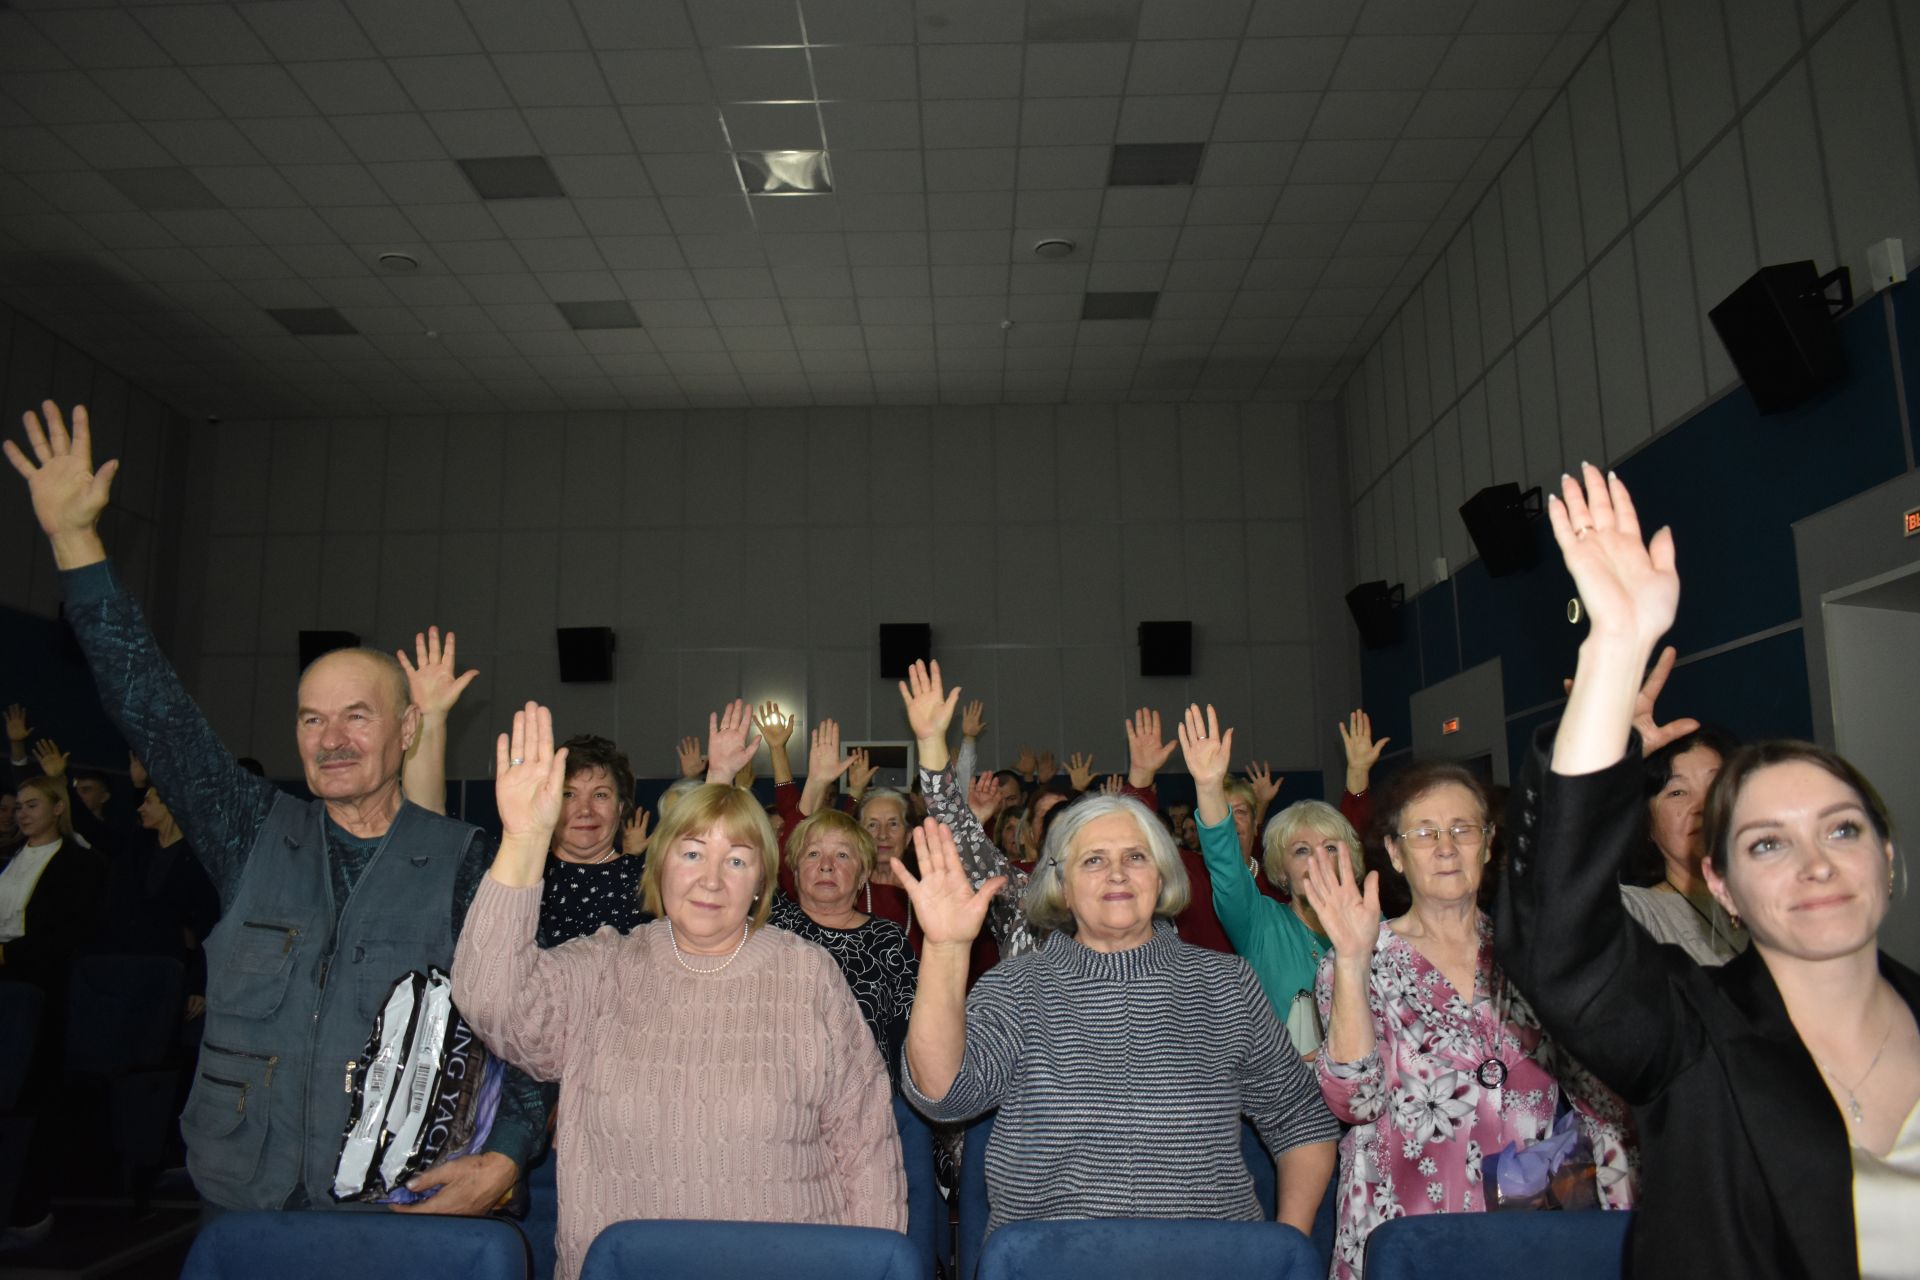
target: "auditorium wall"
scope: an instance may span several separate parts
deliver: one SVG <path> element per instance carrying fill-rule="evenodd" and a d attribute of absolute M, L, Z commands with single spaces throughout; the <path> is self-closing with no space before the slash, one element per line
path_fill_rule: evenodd
<path fill-rule="evenodd" d="M 1911 364 L 1916 336 L 1911 284 L 1863 301 L 1844 326 L 1853 376 L 1791 415 L 1757 416 L 1707 318 L 1707 311 L 1763 263 L 1805 259 L 1851 266 L 1857 294 L 1871 294 L 1865 248 L 1883 237 L 1902 237 L 1909 263 L 1920 263 L 1920 11 L 1883 0 L 1630 0 L 1364 360 L 1344 389 L 1356 577 L 1406 584 L 1406 643 L 1365 657 L 1365 699 L 1404 749 L 1411 692 L 1495 655 L 1502 657 L 1510 748 L 1556 711 L 1580 632 L 1564 620 L 1571 587 L 1548 544 L 1542 568 L 1518 577 L 1488 579 L 1456 513 L 1465 498 L 1491 482 L 1549 485 L 1581 459 L 1616 466 L 1641 497 L 1651 522 L 1675 525 L 1685 581 L 1671 702 L 1750 732 L 1811 732 L 1790 523 L 1908 467 L 1899 362 Z"/>
<path fill-rule="evenodd" d="M 729 697 L 774 698 L 808 718 L 833 715 L 848 738 L 903 739 L 906 731 L 892 683 L 878 679 L 877 624 L 928 621 L 948 677 L 988 703 L 987 761 L 1004 761 L 1023 743 L 1094 753 L 1098 769 L 1124 770 L 1123 714 L 1143 703 L 1171 712 L 1191 698 L 1216 701 L 1240 728 L 1239 741 L 1290 774 L 1290 794 L 1320 794 L 1322 768 L 1339 768 L 1334 721 L 1358 693 L 1357 665 L 1342 597 L 1350 573 L 1338 407 L 1270 404 L 756 410 L 221 423 L 192 433 L 178 657 L 222 736 L 281 775 L 294 771 L 288 718 L 298 629 L 343 628 L 390 649 L 433 621 L 458 631 L 462 661 L 484 671 L 455 720 L 450 773 L 481 778 L 490 769 L 492 736 L 527 697 L 553 703 L 561 732 L 601 731 L 627 744 L 643 777 L 673 774 L 672 744 Z M 554 627 L 616 627 L 619 666 L 613 686 L 560 684 Z M 1141 679 L 1133 630 L 1140 620 L 1193 618 L 1196 672 L 1191 679 Z"/>

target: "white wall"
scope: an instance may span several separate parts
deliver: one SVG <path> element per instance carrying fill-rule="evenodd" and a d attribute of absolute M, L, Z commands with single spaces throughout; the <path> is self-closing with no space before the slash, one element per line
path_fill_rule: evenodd
<path fill-rule="evenodd" d="M 0 435 L 25 445 L 20 414 L 50 398 L 68 409 L 81 402 L 90 407 L 96 461 L 119 457 L 123 464 L 102 529 L 114 548 L 120 574 L 150 605 L 156 628 L 164 638 L 171 627 L 175 561 L 172 552 L 179 506 L 182 419 L 170 407 L 31 320 L 0 303 L 0 357 L 4 357 Z M 59 598 L 57 571 L 33 517 L 26 487 L 9 466 L 0 465 L 0 545 L 8 549 L 0 559 L 0 605 L 47 617 L 56 614 Z"/>
<path fill-rule="evenodd" d="M 1344 389 L 1356 577 L 1405 581 L 1410 592 L 1430 583 L 1432 558 L 1443 555 L 1456 567 L 1474 554 L 1456 509 L 1473 492 L 1499 480 L 1546 485 L 1580 460 L 1610 464 L 1733 385 L 1734 373 L 1705 313 L 1763 263 L 1813 258 L 1823 270 L 1844 261 L 1866 294 L 1866 245 L 1889 236 L 1903 238 L 1909 263 L 1920 263 L 1920 177 L 1915 166 L 1920 89 L 1920 5 L 1879 0 L 1630 0 L 1390 324 Z"/>
<path fill-rule="evenodd" d="M 990 761 L 1025 743 L 1094 751 L 1099 768 L 1124 768 L 1123 714 L 1143 701 L 1170 712 L 1190 697 L 1215 700 L 1241 729 L 1237 741 L 1286 769 L 1331 767 L 1339 749 L 1331 726 L 1358 690 L 1342 593 L 1350 582 L 1338 413 L 1334 405 L 1158 406 L 699 411 L 695 412 L 230 423 L 194 430 L 183 582 L 182 668 L 228 743 L 279 771 L 293 768 L 290 724 L 299 628 L 345 628 L 390 648 L 433 621 L 460 633 L 462 659 L 485 672 L 456 718 L 452 774 L 485 775 L 494 734 L 524 698 L 552 700 L 562 732 L 601 731 L 623 742 L 643 776 L 673 773 L 672 743 L 730 696 L 775 697 L 809 717 L 833 715 L 850 735 L 905 736 L 895 690 L 877 678 L 876 624 L 928 620 L 947 674 L 990 705 Z M 558 684 L 553 627 L 610 624 L 619 630 L 619 677 L 613 687 Z M 1142 619 L 1194 619 L 1197 674 L 1190 680 L 1141 681 L 1132 628 Z"/>

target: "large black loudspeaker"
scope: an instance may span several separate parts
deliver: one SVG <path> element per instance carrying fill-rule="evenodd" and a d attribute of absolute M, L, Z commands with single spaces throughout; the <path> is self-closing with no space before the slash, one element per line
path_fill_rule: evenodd
<path fill-rule="evenodd" d="M 1787 409 L 1845 375 L 1848 366 L 1833 314 L 1852 306 L 1850 272 L 1844 265 L 1823 276 L 1811 260 L 1765 266 L 1708 313 L 1725 348 L 1762 414 Z M 1838 283 L 1840 298 L 1830 300 L 1826 290 Z"/>
<path fill-rule="evenodd" d="M 1144 677 L 1185 677 L 1192 673 L 1192 623 L 1187 620 L 1171 621 L 1147 621 L 1139 623 L 1137 631 L 1140 654 L 1140 674 Z"/>
<path fill-rule="evenodd" d="M 1516 483 L 1502 483 L 1483 488 L 1459 508 L 1459 513 L 1490 577 L 1497 577 L 1534 567 L 1538 559 L 1538 549 L 1529 520 L 1540 511 L 1541 490 L 1537 487 L 1523 493 Z"/>
<path fill-rule="evenodd" d="M 880 673 L 881 678 L 904 679 L 914 661 L 928 661 L 931 657 L 931 626 L 926 623 L 883 623 L 879 625 Z"/>
<path fill-rule="evenodd" d="M 1404 586 L 1397 585 L 1390 588 L 1383 579 L 1360 584 L 1347 593 L 1346 601 L 1361 636 L 1363 646 L 1368 649 L 1378 649 L 1398 645 L 1402 635 L 1398 606 L 1404 601 Z"/>
<path fill-rule="evenodd" d="M 298 631 L 299 666 L 302 672 L 325 653 L 343 649 L 360 647 L 361 637 L 352 631 L 319 629 Z"/>
<path fill-rule="evenodd" d="M 561 683 L 607 683 L 614 679 L 615 632 L 610 626 L 556 628 L 556 636 Z"/>

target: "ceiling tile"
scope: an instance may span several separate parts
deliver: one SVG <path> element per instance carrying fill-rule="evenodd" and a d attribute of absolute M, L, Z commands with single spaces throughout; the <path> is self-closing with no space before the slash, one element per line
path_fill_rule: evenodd
<path fill-rule="evenodd" d="M 601 269 L 605 264 L 595 239 L 581 236 L 532 237 L 521 236 L 514 239 L 512 243 L 519 257 L 536 273 L 575 272 Z"/>
<path fill-rule="evenodd" d="M 1016 99 L 962 100 L 922 103 L 922 137 L 926 147 L 1013 146 L 1018 142 L 1022 104 Z"/>
<path fill-rule="evenodd" d="M 711 101 L 713 95 L 700 54 L 691 48 L 657 50 L 601 51 L 598 56 L 603 74 L 616 102 L 624 104 L 703 103 Z"/>
<path fill-rule="evenodd" d="M 1532 80 L 1533 73 L 1553 48 L 1556 40 L 1555 35 L 1540 33 L 1477 33 L 1460 35 L 1454 41 L 1435 73 L 1431 87 L 1445 89 L 1514 89 L 1526 87 Z"/>
<path fill-rule="evenodd" d="M 1114 140 L 1119 143 L 1169 143 L 1199 141 L 1211 136 L 1223 99 L 1212 95 L 1131 97 L 1124 99 Z"/>
<path fill-rule="evenodd" d="M 1230 93 L 1225 96 L 1214 128 L 1213 139 L 1219 142 L 1238 142 L 1298 139 L 1304 137 L 1320 106 L 1322 94 L 1303 93 Z"/>
<path fill-rule="evenodd" d="M 289 68 L 291 75 L 308 97 L 321 112 L 329 115 L 410 111 L 415 106 L 385 63 L 377 60 L 301 63 Z"/>
<path fill-rule="evenodd" d="M 1365 0 L 1256 0 L 1248 17 L 1246 34 L 1253 37 L 1331 35 L 1346 35 L 1353 29 Z"/>
<path fill-rule="evenodd" d="M 1397 137 L 1417 105 L 1421 95 L 1414 91 L 1329 91 L 1324 97 L 1308 136 L 1315 139 L 1385 139 Z"/>
<path fill-rule="evenodd" d="M 983 45 L 923 46 L 919 49 L 921 95 L 923 99 L 966 99 L 1012 97 L 1020 93 L 1022 49 L 1019 45 Z"/>
<path fill-rule="evenodd" d="M 1112 143 L 1119 114 L 1120 100 L 1115 98 L 1058 98 L 1030 101 L 1023 106 L 1020 121 L 1020 141 L 1022 146 L 1063 146 Z"/>
<path fill-rule="evenodd" d="M 811 51 L 813 74 L 821 98 L 864 100 L 911 99 L 918 94 L 918 62 L 913 46 L 857 46 L 820 47 Z"/>
<path fill-rule="evenodd" d="M 814 151 L 823 147 L 819 116 L 811 103 L 802 105 L 731 104 L 723 107 L 722 114 L 733 151 Z"/>
<path fill-rule="evenodd" d="M 612 99 L 600 74 L 599 64 L 590 53 L 580 52 L 494 54 L 494 62 L 514 99 L 521 107 L 590 106 L 611 103 Z"/>
<path fill-rule="evenodd" d="M 850 292 L 847 296 L 828 298 L 787 298 L 784 303 L 790 322 L 795 325 L 805 324 L 832 325 L 854 324 L 858 319 L 858 307 Z"/>
<path fill-rule="evenodd" d="M 1303 36 L 1284 39 L 1251 39 L 1240 42 L 1238 55 L 1227 87 L 1237 93 L 1291 92 L 1320 90 L 1327 88 L 1346 42 L 1341 37 L 1321 36 Z"/>
<path fill-rule="evenodd" d="M 368 162 L 426 161 L 444 159 L 448 153 L 421 115 L 409 113 L 388 115 L 340 116 L 332 118 L 333 127 L 345 141 L 357 160 Z"/>
<path fill-rule="evenodd" d="M 645 49 L 693 46 L 695 39 L 683 0 L 573 0 L 573 6 L 594 46 L 601 49 Z"/>
<path fill-rule="evenodd" d="M 47 72 L 9 73 L 6 78 L 6 90 L 35 121 L 48 124 L 101 122 L 125 118 L 117 105 L 100 93 L 86 74 L 78 71 Z"/>
<path fill-rule="evenodd" d="M 1347 41 L 1344 53 L 1334 73 L 1330 88 L 1337 90 L 1390 90 L 1423 89 L 1428 85 L 1450 45 L 1450 37 L 1404 35 L 1356 36 Z"/>
<path fill-rule="evenodd" d="M 272 55 L 230 5 L 177 5 L 143 7 L 133 16 L 173 59 L 185 66 L 270 62 Z"/>
<path fill-rule="evenodd" d="M 389 57 L 478 52 L 481 45 L 455 0 L 346 0 L 350 10 L 380 54 Z"/>
<path fill-rule="evenodd" d="M 585 236 L 586 230 L 569 201 L 560 199 L 493 200 L 487 209 L 509 238 L 520 239 Z"/>
<path fill-rule="evenodd" d="M 1237 43 L 1232 40 L 1144 40 L 1135 46 L 1127 80 L 1126 94 L 1133 95 L 1211 94 L 1225 91 L 1237 55 Z"/>
<path fill-rule="evenodd" d="M 1473 6 L 1473 0 L 1369 0 L 1354 29 L 1360 34 L 1403 33 L 1447 35 L 1459 30 Z"/>
<path fill-rule="evenodd" d="M 1302 144 L 1289 175 L 1291 181 L 1301 183 L 1364 183 L 1374 181 L 1395 144 L 1387 141 L 1310 141 Z"/>
<path fill-rule="evenodd" d="M 1035 43 L 1026 48 L 1023 72 L 1023 91 L 1027 98 L 1058 97 L 1119 96 L 1125 88 L 1132 46 L 1122 43 Z"/>
<path fill-rule="evenodd" d="M 498 52 L 530 52 L 586 49 L 588 45 L 568 0 L 460 0 L 468 21 L 486 48 Z"/>
<path fill-rule="evenodd" d="M 144 166 L 170 166 L 173 162 L 173 156 L 141 127 L 128 122 L 55 126 L 54 132 L 89 163 L 102 168 L 128 168 Z"/>
<path fill-rule="evenodd" d="M 631 151 L 632 144 L 621 116 L 613 107 L 528 108 L 524 115 L 544 154 L 554 157 L 573 154 L 613 154 Z"/>
<path fill-rule="evenodd" d="M 723 152 L 729 149 L 720 111 L 710 104 L 688 105 L 629 106 L 620 108 L 636 145 L 644 155 L 672 152 Z"/>
<path fill-rule="evenodd" d="M 1017 182 L 1021 190 L 1090 189 L 1105 185 L 1112 149 L 1104 144 L 1072 147 L 1023 147 L 1018 149 Z"/>
<path fill-rule="evenodd" d="M 394 59 L 389 65 L 415 104 L 423 111 L 432 112 L 511 107 L 514 100 L 489 59 L 480 55 L 448 55 Z"/>
<path fill-rule="evenodd" d="M 372 57 L 377 53 L 343 5 L 335 0 L 266 0 L 260 3 L 245 3 L 238 6 L 242 16 L 275 57 L 287 62 Z"/>
<path fill-rule="evenodd" d="M 220 199 L 228 208 L 304 206 L 307 202 L 273 167 L 261 165 L 213 165 L 195 167 L 194 172 Z"/>
<path fill-rule="evenodd" d="M 475 199 L 472 187 L 456 164 L 443 160 L 372 163 L 364 166 L 384 193 L 396 204 L 462 203 Z"/>
<path fill-rule="evenodd" d="M 872 150 L 918 147 L 921 143 L 920 105 L 916 102 L 902 101 L 873 103 L 824 102 L 820 105 L 829 149 L 851 148 Z M 1006 131 L 1010 136 L 1017 128 L 1017 116 Z"/>
<path fill-rule="evenodd" d="M 754 228 L 747 200 L 741 195 L 723 196 L 665 196 L 661 198 L 661 206 L 674 230 L 684 235 L 718 232 L 749 232 Z"/>
<path fill-rule="evenodd" d="M 1105 226 L 1141 225 L 1172 226 L 1181 224 L 1192 193 L 1192 189 L 1181 187 L 1110 188 L 1104 195 L 1100 222 Z"/>
<path fill-rule="evenodd" d="M 1517 90 L 1434 89 L 1424 94 L 1404 130 L 1406 137 L 1425 138 L 1467 138 L 1482 139 L 1492 135 L 1507 115 L 1517 96 Z"/>
<path fill-rule="evenodd" d="M 797 48 L 710 48 L 704 51 L 706 70 L 715 95 L 721 102 L 744 102 L 810 100 L 815 96 L 806 50 Z"/>
<path fill-rule="evenodd" d="M 802 41 L 798 6 L 789 0 L 702 0 L 699 4 L 689 7 L 697 40 L 706 46 L 745 45 L 795 45 Z"/>

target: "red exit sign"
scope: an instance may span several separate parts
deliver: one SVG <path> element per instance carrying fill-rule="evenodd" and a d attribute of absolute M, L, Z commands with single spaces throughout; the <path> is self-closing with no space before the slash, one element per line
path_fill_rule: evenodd
<path fill-rule="evenodd" d="M 1920 535 L 1920 508 L 1914 508 L 1905 512 L 1903 518 L 1903 535 L 1909 537 Z"/>
<path fill-rule="evenodd" d="M 1460 717 L 1452 717 L 1443 721 L 1441 729 L 1443 735 L 1450 735 L 1459 732 L 1461 725 Z"/>

